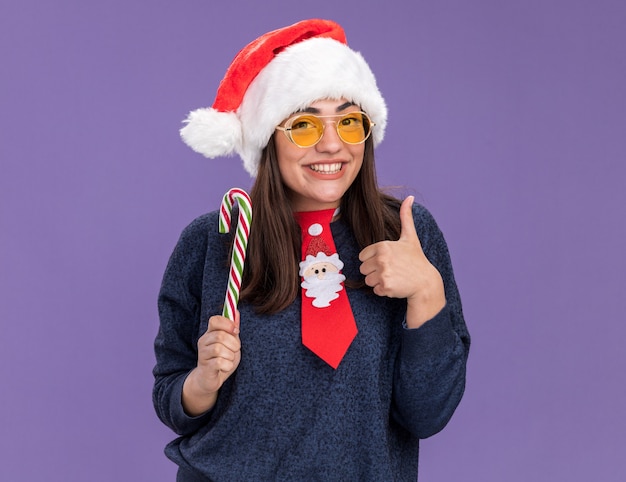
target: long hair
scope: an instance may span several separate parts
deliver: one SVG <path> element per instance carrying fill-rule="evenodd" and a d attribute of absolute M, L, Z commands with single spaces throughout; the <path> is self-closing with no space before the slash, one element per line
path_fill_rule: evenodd
<path fill-rule="evenodd" d="M 250 233 L 242 284 L 241 299 L 252 304 L 258 313 L 269 314 L 281 311 L 294 301 L 299 294 L 300 287 L 299 264 L 301 253 L 301 231 L 294 217 L 280 173 L 278 165 L 274 137 L 272 137 L 263 152 L 256 180 L 250 192 L 254 215 L 253 226 Z M 351 229 L 360 248 L 385 240 L 399 239 L 401 228 L 398 212 L 401 201 L 382 192 L 377 184 L 372 140 L 370 136 L 365 143 L 363 164 L 359 173 L 341 200 L 341 217 Z M 351 287 L 362 288 L 366 287 L 362 278 L 357 280 L 347 280 L 346 284 Z"/>

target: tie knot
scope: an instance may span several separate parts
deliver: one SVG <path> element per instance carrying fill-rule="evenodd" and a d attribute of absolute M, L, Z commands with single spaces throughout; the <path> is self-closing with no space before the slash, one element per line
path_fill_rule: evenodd
<path fill-rule="evenodd" d="M 311 236 L 316 236 L 329 226 L 333 218 L 338 211 L 338 209 L 325 209 L 327 210 L 312 211 L 298 212 L 294 213 L 295 217 L 303 232 Z M 320 231 L 316 234 L 310 232 L 311 227 L 315 233 L 315 231 Z"/>

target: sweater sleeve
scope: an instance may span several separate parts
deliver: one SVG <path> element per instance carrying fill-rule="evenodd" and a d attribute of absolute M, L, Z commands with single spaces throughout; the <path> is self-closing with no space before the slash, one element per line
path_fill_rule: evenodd
<path fill-rule="evenodd" d="M 470 343 L 470 337 L 464 320 L 460 297 L 456 284 L 447 245 L 442 234 L 430 213 L 423 207 L 416 205 L 413 210 L 416 227 L 424 252 L 432 264 L 439 270 L 444 282 L 446 298 L 446 305 L 435 317 L 416 329 L 404 329 L 394 379 L 394 414 L 397 421 L 419 438 L 426 438 L 442 430 L 451 418 L 462 397 L 465 388 L 466 366 Z"/>
<path fill-rule="evenodd" d="M 190 417 L 184 411 L 181 399 L 184 380 L 197 363 L 197 342 L 199 335 L 201 316 L 201 294 L 204 265 L 207 248 L 208 217 L 204 216 L 197 219 L 184 230 L 169 260 L 162 282 L 158 300 L 160 325 L 154 346 L 156 358 L 156 364 L 153 370 L 154 379 L 153 402 L 157 414 L 161 421 L 179 435 L 186 435 L 192 433 L 205 424 L 211 412 L 197 417 Z"/>

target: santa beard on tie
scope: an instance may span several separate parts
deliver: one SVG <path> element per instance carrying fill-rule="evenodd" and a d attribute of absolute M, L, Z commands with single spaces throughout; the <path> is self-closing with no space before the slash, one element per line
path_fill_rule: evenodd
<path fill-rule="evenodd" d="M 322 308 L 330 306 L 330 302 L 340 296 L 337 293 L 343 289 L 342 283 L 345 279 L 345 276 L 339 272 L 344 266 L 337 253 L 328 256 L 325 252 L 318 252 L 315 256 L 307 255 L 305 260 L 300 263 L 300 274 L 303 278 L 301 285 L 303 289 L 307 290 L 305 294 L 308 298 L 313 298 L 312 305 L 318 308 Z"/>

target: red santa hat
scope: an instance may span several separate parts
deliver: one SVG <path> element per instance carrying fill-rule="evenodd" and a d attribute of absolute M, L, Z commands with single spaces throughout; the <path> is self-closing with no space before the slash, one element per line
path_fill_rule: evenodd
<path fill-rule="evenodd" d="M 212 107 L 194 110 L 189 114 L 181 131 L 181 137 L 191 148 L 209 158 L 237 154 L 242 158 L 245 168 L 252 176 L 256 176 L 261 154 L 278 125 L 287 117 L 321 99 L 345 99 L 357 105 L 367 113 L 376 125 L 371 135 L 375 146 L 383 140 L 387 119 L 387 108 L 372 72 L 361 55 L 347 46 L 345 34 L 341 26 L 332 21 L 313 19 L 299 22 L 293 25 L 266 33 L 242 49 L 232 62 L 220 84 Z"/>
<path fill-rule="evenodd" d="M 323 253 L 327 256 L 334 254 L 330 248 L 321 236 L 315 236 L 311 241 L 308 246 L 306 251 L 306 255 L 314 257 L 319 253 Z"/>

